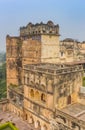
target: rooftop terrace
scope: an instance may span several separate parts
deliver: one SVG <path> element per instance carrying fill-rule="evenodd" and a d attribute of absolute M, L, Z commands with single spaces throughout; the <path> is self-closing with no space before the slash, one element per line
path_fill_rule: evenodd
<path fill-rule="evenodd" d="M 64 65 L 60 64 L 52 64 L 48 63 L 46 64 L 43 63 L 39 64 L 34 64 L 28 65 L 24 65 L 23 69 L 26 70 L 35 71 L 44 73 L 42 72 L 47 73 L 54 75 L 61 74 L 63 74 L 73 72 L 80 71 L 84 70 L 83 69 L 82 65 L 68 65 L 62 64 Z"/>
<path fill-rule="evenodd" d="M 73 117 L 83 121 L 85 121 L 85 105 L 84 105 L 77 103 L 75 104 L 73 104 L 66 107 L 61 110 L 62 111 L 67 114 L 73 116 Z"/>

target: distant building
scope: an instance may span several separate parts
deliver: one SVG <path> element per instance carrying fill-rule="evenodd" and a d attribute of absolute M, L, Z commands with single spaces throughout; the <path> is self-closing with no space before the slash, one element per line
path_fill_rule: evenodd
<path fill-rule="evenodd" d="M 59 40 L 59 25 L 54 25 L 53 21 L 48 21 L 47 24 L 41 23 L 34 24 L 30 23 L 25 27 L 20 27 L 20 36 L 16 37 L 10 37 L 9 34 L 6 38 L 6 45 L 7 51 L 6 55 L 7 65 L 7 96 L 9 100 L 9 104 L 8 109 L 12 111 L 22 118 L 22 119 L 27 121 L 31 125 L 35 128 L 41 130 L 85 130 L 85 117 L 84 119 L 85 111 L 85 105 L 84 101 L 85 97 L 84 92 L 82 95 L 82 79 L 84 71 L 85 57 L 85 42 L 81 43 L 75 40 L 68 38 L 62 41 Z"/>

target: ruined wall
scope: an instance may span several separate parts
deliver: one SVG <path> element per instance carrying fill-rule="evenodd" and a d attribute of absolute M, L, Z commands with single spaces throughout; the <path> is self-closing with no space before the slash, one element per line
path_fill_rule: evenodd
<path fill-rule="evenodd" d="M 85 45 L 84 41 L 83 43 L 76 41 L 72 39 L 71 38 L 71 42 L 69 39 L 67 40 L 60 41 L 60 45 L 59 48 L 60 46 L 59 59 L 61 63 L 68 62 L 72 62 L 81 61 L 85 59 Z"/>
<path fill-rule="evenodd" d="M 7 86 L 9 86 L 11 82 L 13 84 L 18 84 L 18 80 L 17 75 L 18 75 L 17 66 L 17 62 L 16 64 L 18 55 L 17 52 L 17 46 L 18 38 L 12 37 L 7 36 L 6 41 L 6 57 L 7 71 Z"/>

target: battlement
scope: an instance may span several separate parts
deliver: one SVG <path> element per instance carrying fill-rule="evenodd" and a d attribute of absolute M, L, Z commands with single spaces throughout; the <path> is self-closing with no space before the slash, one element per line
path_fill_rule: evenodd
<path fill-rule="evenodd" d="M 33 23 L 28 23 L 27 26 L 23 27 L 20 27 L 20 36 L 30 36 L 37 35 L 46 34 L 55 35 L 59 35 L 59 25 L 57 24 L 56 26 L 52 21 L 48 21 L 46 24 L 42 22 L 41 23 L 31 24 Z"/>

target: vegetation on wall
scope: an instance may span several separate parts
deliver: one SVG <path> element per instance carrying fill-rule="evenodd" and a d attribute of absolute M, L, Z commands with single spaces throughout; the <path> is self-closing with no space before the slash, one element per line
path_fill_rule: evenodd
<path fill-rule="evenodd" d="M 85 77 L 83 77 L 82 86 L 84 86 L 85 88 Z"/>
<path fill-rule="evenodd" d="M 6 63 L 5 60 L 6 62 L 6 58 L 5 54 L 1 54 L 0 52 L 0 99 L 6 98 Z"/>
<path fill-rule="evenodd" d="M 0 63 L 2 63 L 6 61 L 6 53 L 0 53 Z"/>

